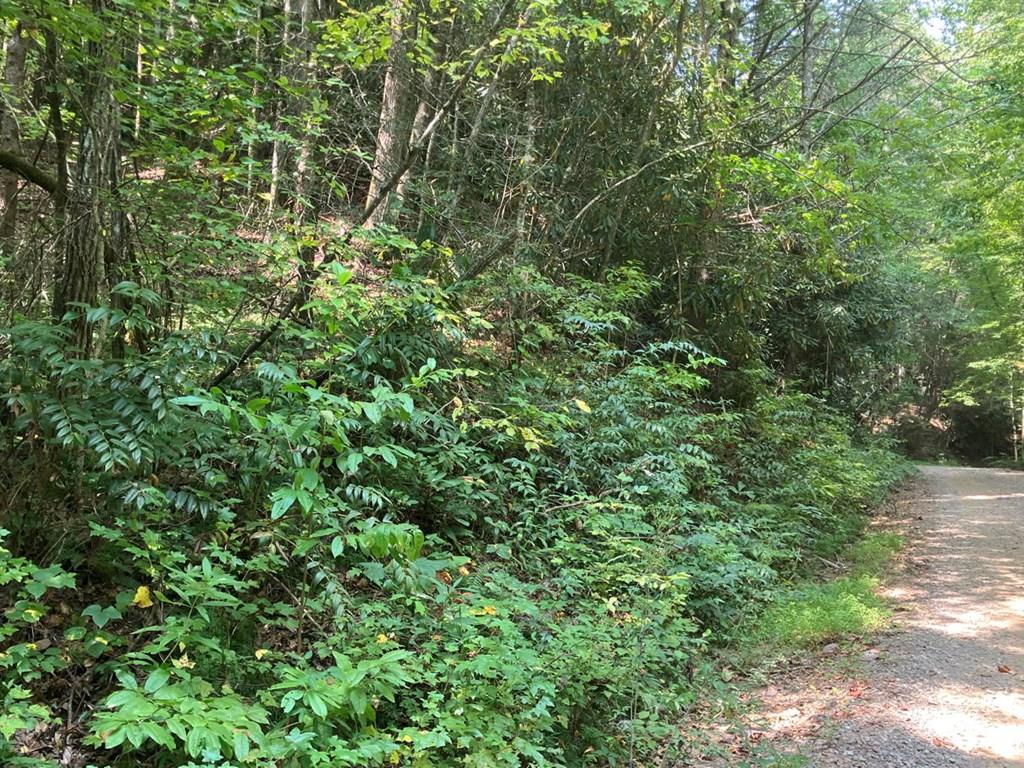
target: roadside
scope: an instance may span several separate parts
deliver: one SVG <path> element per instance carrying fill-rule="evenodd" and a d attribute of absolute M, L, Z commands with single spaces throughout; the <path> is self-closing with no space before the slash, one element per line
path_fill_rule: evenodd
<path fill-rule="evenodd" d="M 1015 768 L 1024 762 L 1024 613 L 1024 475 L 995 469 L 925 466 L 913 492 L 897 498 L 894 513 L 880 524 L 902 531 L 909 543 L 892 577 L 881 591 L 895 612 L 894 627 L 871 638 L 871 643 L 827 644 L 811 649 L 771 676 L 771 682 L 752 695 L 760 702 L 743 730 L 731 736 L 740 744 L 738 751 L 778 752 L 775 765 L 815 768 L 927 768 L 953 766 L 965 768 Z"/>

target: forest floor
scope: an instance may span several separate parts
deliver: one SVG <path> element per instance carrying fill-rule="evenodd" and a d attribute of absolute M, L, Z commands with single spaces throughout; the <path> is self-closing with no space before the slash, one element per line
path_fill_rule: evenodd
<path fill-rule="evenodd" d="M 1001 768 L 1024 767 L 1024 473 L 988 469 L 925 466 L 913 493 L 897 502 L 895 518 L 884 521 L 906 536 L 908 545 L 897 573 L 887 581 L 884 591 L 896 612 L 892 629 L 866 646 L 838 650 L 829 646 L 778 677 L 773 684 L 755 694 L 761 703 L 746 738 L 805 759 L 775 765 L 803 765 L 809 768 Z"/>

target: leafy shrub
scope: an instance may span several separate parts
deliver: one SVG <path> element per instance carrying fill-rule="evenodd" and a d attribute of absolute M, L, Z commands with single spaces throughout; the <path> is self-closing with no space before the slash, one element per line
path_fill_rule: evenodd
<path fill-rule="evenodd" d="M 61 679 L 74 675 L 89 704 L 77 704 L 93 762 L 98 765 L 425 766 L 615 765 L 662 749 L 686 754 L 677 724 L 708 685 L 708 649 L 766 606 L 812 551 L 830 552 L 857 529 L 856 519 L 906 470 L 885 448 L 854 438 L 847 423 L 815 398 L 761 388 L 747 410 L 716 399 L 710 377 L 725 364 L 686 341 L 661 341 L 637 319 L 655 284 L 634 267 L 612 271 L 601 284 L 576 278 L 557 286 L 531 270 L 512 275 L 511 284 L 532 312 L 486 321 L 503 294 L 480 285 L 479 308 L 459 308 L 439 285 L 402 269 L 362 286 L 343 268 L 309 306 L 311 322 L 287 329 L 284 346 L 225 388 L 203 388 L 222 356 L 195 342 L 199 332 L 171 336 L 122 360 L 76 361 L 49 325 L 23 325 L 10 332 L 13 354 L 0 368 L 8 417 L 0 430 L 18 473 L 39 479 L 11 505 L 16 555 L 4 553 L 3 748 L 14 754 L 20 734 L 61 706 Z M 777 635 L 808 641 L 875 621 L 866 580 L 850 579 L 770 610 L 764 625 Z M 55 526 L 71 535 L 50 541 Z M 40 638 L 47 651 L 25 650 Z"/>

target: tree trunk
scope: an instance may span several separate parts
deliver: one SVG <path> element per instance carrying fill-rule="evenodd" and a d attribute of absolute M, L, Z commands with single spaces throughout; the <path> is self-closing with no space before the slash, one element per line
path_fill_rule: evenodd
<path fill-rule="evenodd" d="M 271 174 L 267 213 L 269 219 L 276 209 L 280 192 L 280 184 L 286 161 L 286 148 L 284 144 L 279 138 L 275 138 L 272 145 L 271 166 Z M 292 28 L 293 0 L 284 0 L 283 11 L 282 46 L 284 56 L 286 63 L 284 68 L 287 74 L 290 74 L 292 55 Z M 285 96 L 277 106 L 277 114 L 274 124 L 275 136 L 285 130 L 284 118 L 289 110 L 288 100 Z"/>
<path fill-rule="evenodd" d="M 739 28 L 742 17 L 742 12 L 736 0 L 720 0 L 719 7 L 719 25 L 716 61 L 720 88 L 725 92 L 732 92 L 735 88 L 737 79 L 736 50 L 739 39 Z"/>
<path fill-rule="evenodd" d="M 411 106 L 413 102 L 412 86 L 413 70 L 408 59 L 408 45 L 410 33 L 406 7 L 403 0 L 391 0 L 391 45 L 388 56 L 388 64 L 385 76 L 374 160 L 366 201 L 368 206 L 380 195 L 384 187 L 400 170 L 408 153 L 412 128 Z M 373 227 L 393 220 L 389 194 L 371 214 L 367 222 L 368 227 Z"/>
<path fill-rule="evenodd" d="M 44 28 L 43 34 L 45 43 L 43 65 L 49 125 L 54 137 L 55 171 L 56 183 L 53 193 L 53 250 L 54 254 L 51 310 L 53 318 L 59 321 L 63 313 L 57 314 L 63 263 L 67 204 L 69 192 L 68 158 L 68 140 L 63 118 L 62 74 L 60 70 L 60 47 L 56 34 L 51 28 Z"/>
<path fill-rule="evenodd" d="M 535 149 L 537 128 L 535 102 L 532 85 L 531 84 L 527 102 L 527 112 L 526 116 L 527 130 L 523 150 L 520 161 L 520 179 L 518 193 L 519 198 L 517 207 L 515 225 L 515 239 L 514 252 L 519 253 L 528 239 L 527 215 L 533 201 L 533 181 L 535 158 Z"/>
<path fill-rule="evenodd" d="M 432 69 L 426 76 L 423 81 L 422 95 L 417 106 L 411 126 L 409 142 L 410 146 L 418 142 L 422 136 L 432 114 L 432 110 L 427 99 L 432 88 L 434 77 L 434 73 Z M 412 175 L 412 168 L 410 167 L 402 175 L 395 188 L 395 196 L 401 200 L 405 199 L 406 191 Z"/>
<path fill-rule="evenodd" d="M 19 149 L 19 131 L 16 111 L 20 104 L 24 88 L 26 72 L 26 57 L 29 41 L 24 35 L 22 25 L 18 23 L 6 45 L 6 55 L 4 73 L 4 83 L 8 101 L 0 117 L 0 150 L 17 153 Z M 17 175 L 9 171 L 4 171 L 0 176 L 0 205 L 3 209 L 0 221 L 0 241 L 6 251 L 9 242 L 16 232 L 17 228 L 19 179 Z"/>
<path fill-rule="evenodd" d="M 111 82 L 104 72 L 111 62 L 117 60 L 116 54 L 106 56 L 88 100 L 79 141 L 79 154 L 75 170 L 75 179 L 67 203 L 67 222 L 63 266 L 54 301 L 54 316 L 60 320 L 69 310 L 75 313 L 70 342 L 84 358 L 93 352 L 93 328 L 86 318 L 85 308 L 98 305 L 100 288 L 106 284 L 109 275 L 115 278 L 121 259 L 121 251 L 126 241 L 123 214 L 112 205 L 120 162 L 120 112 L 113 95 Z M 116 229 L 118 234 L 116 239 L 110 237 Z"/>
<path fill-rule="evenodd" d="M 317 76 L 313 54 L 315 43 L 313 27 L 317 0 L 299 0 L 299 27 L 296 38 L 295 79 L 303 85 L 303 102 L 296 106 L 296 112 L 303 115 L 303 128 L 295 170 L 293 209 L 296 224 L 300 226 L 316 225 L 319 220 L 321 204 L 319 187 L 313 166 L 314 161 L 316 117 L 312 110 L 317 101 Z M 302 304 L 307 303 L 312 294 L 312 282 L 310 278 L 315 270 L 316 247 L 311 242 L 310 238 L 303 235 L 300 248 L 299 283 L 304 294 Z M 300 309 L 307 324 L 312 321 L 311 313 Z"/>
<path fill-rule="evenodd" d="M 312 56 L 314 44 L 312 27 L 316 0 L 299 0 L 299 28 L 295 37 L 296 42 L 294 54 L 293 79 L 301 84 L 304 90 L 303 101 L 296 111 L 303 115 L 303 133 L 301 137 L 295 172 L 295 193 L 293 203 L 293 210 L 300 220 L 305 220 L 313 201 L 310 199 L 313 193 L 312 163 L 314 144 L 314 116 L 310 113 L 315 101 L 312 91 L 315 85 L 314 61 Z"/>
<path fill-rule="evenodd" d="M 810 143 L 809 119 L 808 114 L 813 102 L 815 93 L 813 79 L 813 56 L 812 45 L 814 37 L 813 22 L 814 10 L 818 0 L 803 0 L 802 17 L 801 88 L 801 109 L 804 123 L 801 129 L 800 143 L 802 148 L 805 152 L 809 149 Z"/>

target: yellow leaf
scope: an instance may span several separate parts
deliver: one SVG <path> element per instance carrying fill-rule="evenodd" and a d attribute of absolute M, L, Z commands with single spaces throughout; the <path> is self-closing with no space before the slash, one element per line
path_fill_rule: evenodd
<path fill-rule="evenodd" d="M 257 660 L 262 660 L 266 655 L 270 653 L 269 649 L 262 648 L 255 650 L 254 655 Z"/>
<path fill-rule="evenodd" d="M 585 413 L 591 413 L 592 411 L 591 407 L 582 399 L 575 399 L 575 404 L 579 410 Z"/>
<path fill-rule="evenodd" d="M 191 669 L 195 667 L 195 662 L 191 661 L 186 653 L 181 656 L 180 658 L 172 660 L 173 666 L 180 669 Z"/>
<path fill-rule="evenodd" d="M 132 602 L 136 607 L 145 608 L 151 607 L 154 603 L 153 603 L 150 590 L 148 586 L 143 585 L 138 587 L 133 598 Z"/>

